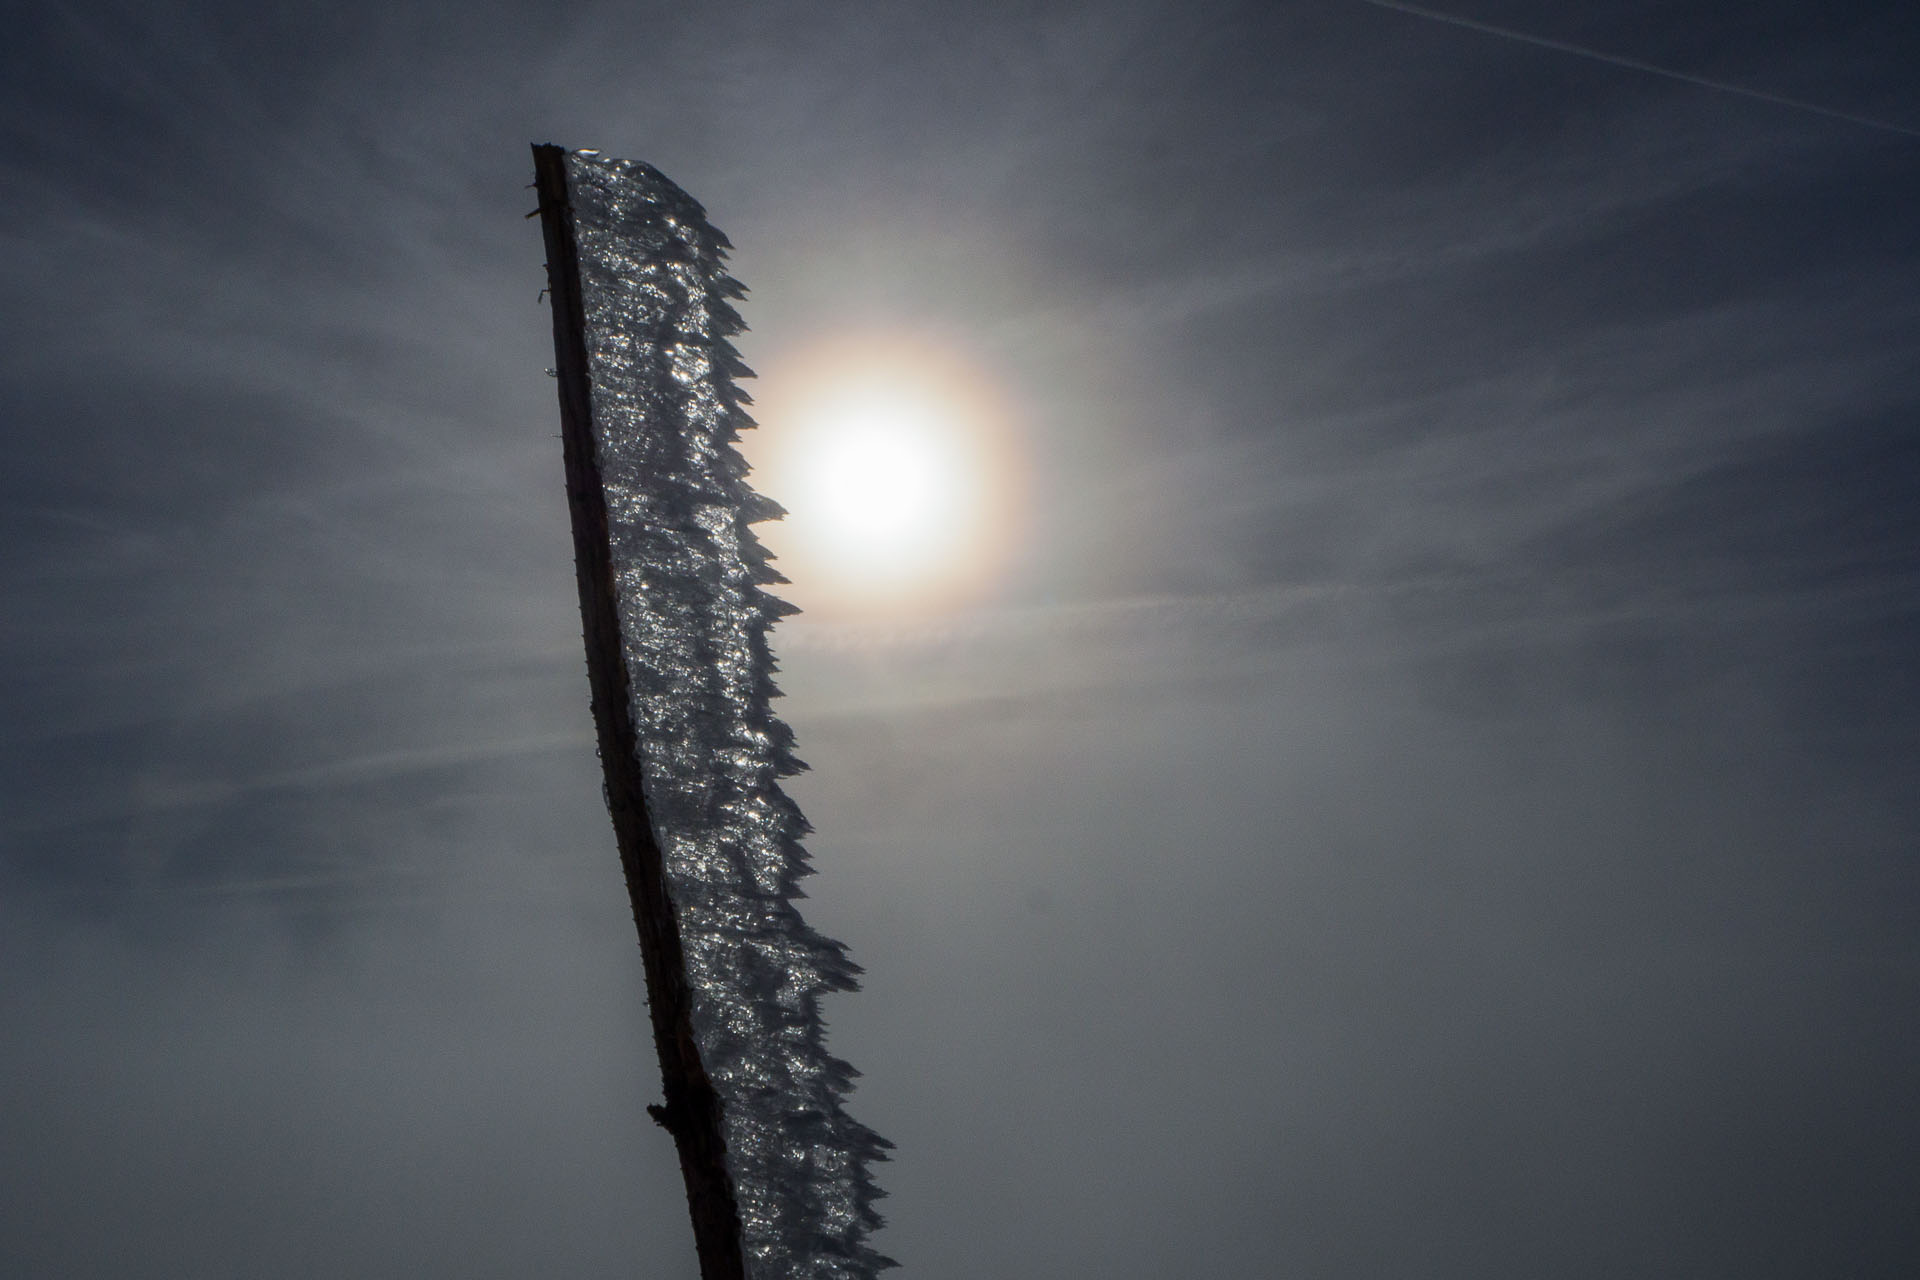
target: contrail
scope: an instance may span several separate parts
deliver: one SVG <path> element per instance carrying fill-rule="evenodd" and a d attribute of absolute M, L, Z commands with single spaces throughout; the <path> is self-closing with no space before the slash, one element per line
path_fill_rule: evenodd
<path fill-rule="evenodd" d="M 1359 0 L 1362 3 L 1580 57 L 1610 65 L 1908 137 L 1920 139 L 1920 130 L 1867 116 L 1850 113 L 1802 100 L 1691 74 L 1575 44 L 1522 32 L 1454 14 L 1436 11 L 1397 0 Z"/>

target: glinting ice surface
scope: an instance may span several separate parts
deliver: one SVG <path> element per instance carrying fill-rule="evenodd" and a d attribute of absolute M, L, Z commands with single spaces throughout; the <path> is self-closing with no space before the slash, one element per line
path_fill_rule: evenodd
<path fill-rule="evenodd" d="M 748 373 L 728 339 L 745 327 L 728 300 L 745 292 L 723 269 L 727 239 L 707 223 L 702 207 L 650 166 L 575 151 L 567 165 L 585 312 L 597 461 L 606 494 L 624 648 L 648 801 L 685 949 L 697 1042 L 722 1101 L 728 1161 L 738 1199 L 749 1272 L 757 1280 L 869 1277 L 890 1263 L 865 1242 L 881 1224 L 868 1167 L 890 1145 L 846 1114 L 842 1105 L 855 1071 L 825 1050 L 819 996 L 854 988 L 857 971 L 841 945 L 808 928 L 793 904 L 798 879 L 809 871 L 800 842 L 809 827 L 778 781 L 804 767 L 791 753 L 792 733 L 770 711 L 775 688 L 766 628 L 791 608 L 762 589 L 781 580 L 749 526 L 780 511 L 751 491 L 736 443 L 738 430 L 752 425 L 733 380 Z"/>

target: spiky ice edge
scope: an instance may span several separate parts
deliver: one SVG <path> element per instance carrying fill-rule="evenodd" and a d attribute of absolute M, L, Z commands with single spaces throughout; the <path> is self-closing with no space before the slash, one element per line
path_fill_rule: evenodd
<path fill-rule="evenodd" d="M 722 1101 L 726 1142 L 749 1270 L 755 1280 L 866 1280 L 893 1263 L 866 1243 L 882 1223 L 869 1167 L 891 1144 L 845 1114 L 843 1101 L 857 1072 L 825 1049 L 820 996 L 856 988 L 858 970 L 841 945 L 808 927 L 793 904 L 810 864 L 800 842 L 811 828 L 778 782 L 801 769 L 789 730 L 771 711 L 776 666 L 766 640 L 769 625 L 793 609 L 764 588 L 783 581 L 749 526 L 782 513 L 750 488 L 737 432 L 753 425 L 735 378 L 751 376 L 728 339 L 746 328 L 730 302 L 746 292 L 724 269 L 727 241 L 697 203 L 653 167 L 578 150 L 567 162 L 585 311 L 597 462 L 606 496 L 624 649 L 648 801 L 685 950 L 696 1041 Z"/>

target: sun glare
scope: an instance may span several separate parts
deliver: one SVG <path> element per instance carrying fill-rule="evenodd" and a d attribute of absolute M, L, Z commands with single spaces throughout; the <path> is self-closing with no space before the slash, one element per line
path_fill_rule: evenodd
<path fill-rule="evenodd" d="M 1014 482 L 1007 454 L 1007 414 L 981 374 L 939 349 L 890 338 L 823 342 L 772 364 L 755 386 L 762 429 L 746 442 L 757 487 L 788 509 L 787 519 L 759 530 L 795 585 L 787 593 L 807 609 L 897 609 L 936 602 L 982 586 L 1002 561 Z"/>

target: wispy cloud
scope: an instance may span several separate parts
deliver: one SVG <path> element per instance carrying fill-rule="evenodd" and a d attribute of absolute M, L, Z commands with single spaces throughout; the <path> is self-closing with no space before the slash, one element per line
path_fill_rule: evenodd
<path fill-rule="evenodd" d="M 1833 106 L 1766 91 L 1756 87 L 1703 76 L 1575 43 L 1503 26 L 1465 16 L 1405 3 L 1401 0 L 1359 0 L 1373 6 L 1611 66 L 1859 126 L 1920 140 L 1920 128 L 1839 109 Z"/>

